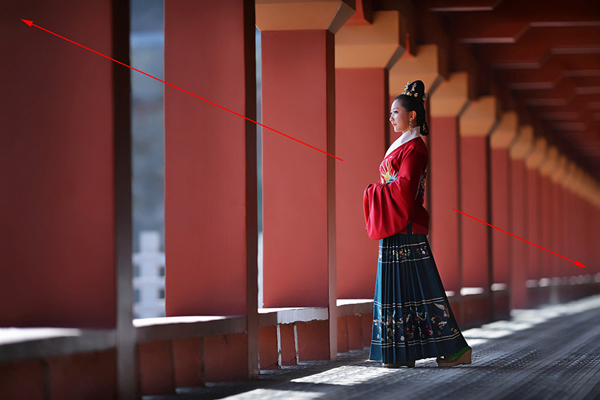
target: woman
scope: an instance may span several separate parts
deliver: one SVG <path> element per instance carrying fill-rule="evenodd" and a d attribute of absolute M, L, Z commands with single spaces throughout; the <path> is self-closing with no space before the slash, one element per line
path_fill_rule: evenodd
<path fill-rule="evenodd" d="M 428 155 L 426 146 L 421 136 L 429 134 L 425 114 L 424 103 L 426 99 L 424 84 L 419 80 L 407 84 L 403 93 L 396 97 L 391 107 L 390 118 L 394 131 L 403 133 L 389 148 L 380 166 L 381 181 L 368 186 L 364 193 L 364 208 L 367 230 L 370 238 L 379 240 L 379 253 L 374 304 L 374 313 L 370 359 L 383 362 L 384 367 L 414 366 L 415 360 L 436 357 L 439 368 L 471 363 L 471 350 L 461 333 L 450 307 L 427 240 L 429 215 L 423 204 L 426 170 Z"/>

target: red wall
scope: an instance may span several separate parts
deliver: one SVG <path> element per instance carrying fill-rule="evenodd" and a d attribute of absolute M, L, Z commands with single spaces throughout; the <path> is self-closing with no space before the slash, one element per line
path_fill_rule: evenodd
<path fill-rule="evenodd" d="M 3 91 L 12 96 L 0 96 L 2 123 L 0 146 L 0 253 L 2 257 L 2 278 L 0 282 L 0 326 L 41 326 L 114 327 L 116 315 L 113 176 L 113 113 L 112 62 L 39 29 L 25 25 L 19 18 L 31 19 L 36 24 L 110 56 L 112 52 L 111 2 L 86 2 L 67 0 L 60 4 L 37 2 L 5 2 L 1 8 L 6 19 L 0 26 L 0 52 L 9 58 L 0 67 L 3 78 Z"/>

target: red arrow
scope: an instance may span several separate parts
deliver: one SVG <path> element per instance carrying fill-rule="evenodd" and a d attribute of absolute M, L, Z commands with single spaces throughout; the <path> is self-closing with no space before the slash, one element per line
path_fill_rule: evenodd
<path fill-rule="evenodd" d="M 572 260 L 568 258 L 556 253 L 549 250 L 543 247 L 528 241 L 524 239 L 506 231 L 499 228 L 483 221 L 456 209 L 452 209 L 457 212 L 473 219 L 482 223 L 498 230 L 514 237 L 548 252 L 574 263 L 576 266 L 586 268 L 581 262 Z"/>
<path fill-rule="evenodd" d="M 79 46 L 117 63 L 129 68 L 172 87 L 188 94 L 211 104 L 245 119 L 263 127 L 309 147 L 341 161 L 343 161 L 342 159 L 317 148 L 272 128 L 226 108 L 199 96 L 174 85 L 160 79 L 112 58 L 80 44 L 41 27 L 28 20 L 20 19 L 26 24 L 31 27 L 32 26 L 36 27 L 60 38 L 68 41 Z"/>

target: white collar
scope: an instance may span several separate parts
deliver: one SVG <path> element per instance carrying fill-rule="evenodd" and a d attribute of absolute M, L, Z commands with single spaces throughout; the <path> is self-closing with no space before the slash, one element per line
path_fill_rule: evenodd
<path fill-rule="evenodd" d="M 385 158 L 392 152 L 402 145 L 412 140 L 421 136 L 420 133 L 421 128 L 418 126 L 410 129 L 405 132 L 396 140 L 392 144 L 388 149 L 384 157 Z"/>

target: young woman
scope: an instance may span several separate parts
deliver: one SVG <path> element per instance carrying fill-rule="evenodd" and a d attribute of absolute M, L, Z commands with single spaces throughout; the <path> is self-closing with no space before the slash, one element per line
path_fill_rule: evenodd
<path fill-rule="evenodd" d="M 407 84 L 403 93 L 396 97 L 391 106 L 390 118 L 394 131 L 403 133 L 389 148 L 380 166 L 380 182 L 368 186 L 364 193 L 364 208 L 367 232 L 370 238 L 379 240 L 379 253 L 374 301 L 374 311 L 370 359 L 383 362 L 385 367 L 414 366 L 415 360 L 436 357 L 439 368 L 471 363 L 471 349 L 467 344 L 455 320 L 428 243 L 429 215 L 423 204 L 428 151 L 421 136 L 429 133 L 425 115 L 424 103 L 426 99 L 424 84 L 418 80 Z"/>

